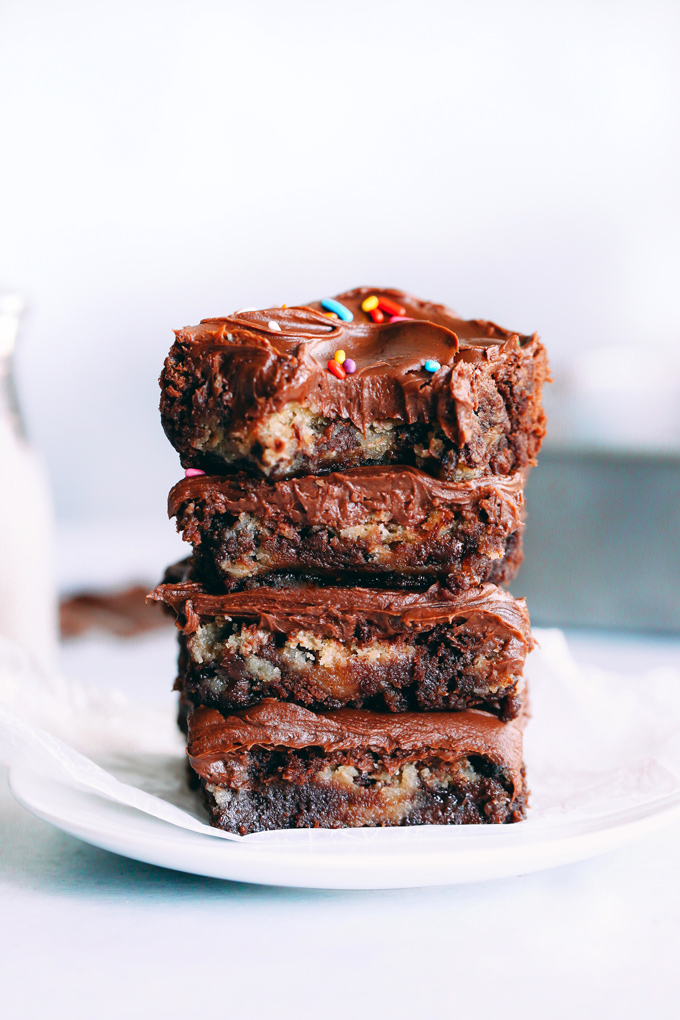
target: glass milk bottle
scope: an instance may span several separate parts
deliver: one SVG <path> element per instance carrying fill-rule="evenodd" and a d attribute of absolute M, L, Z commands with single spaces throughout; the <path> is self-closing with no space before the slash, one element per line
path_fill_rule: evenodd
<path fill-rule="evenodd" d="M 23 645 L 37 662 L 49 669 L 57 665 L 57 602 L 54 561 L 54 533 L 51 495 L 44 467 L 26 440 L 16 399 L 12 373 L 12 361 L 23 303 L 18 295 L 0 294 L 0 635 Z"/>

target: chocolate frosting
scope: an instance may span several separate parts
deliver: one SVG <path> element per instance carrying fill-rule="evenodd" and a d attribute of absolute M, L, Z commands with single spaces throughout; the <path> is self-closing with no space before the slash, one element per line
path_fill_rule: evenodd
<path fill-rule="evenodd" d="M 318 636 L 348 642 L 354 637 L 357 625 L 367 623 L 374 625 L 383 636 L 413 635 L 445 623 L 496 631 L 501 636 L 518 641 L 524 654 L 533 647 L 526 602 L 489 583 L 455 595 L 437 584 L 422 592 L 319 586 L 304 582 L 277 589 L 264 587 L 226 594 L 212 594 L 195 581 L 175 584 L 161 584 L 149 597 L 164 602 L 175 610 L 184 633 L 193 633 L 206 618 L 223 617 L 255 621 L 263 629 L 283 635 L 306 629 Z"/>
<path fill-rule="evenodd" d="M 522 789 L 522 728 L 513 722 L 504 723 L 492 716 L 480 711 L 416 713 L 410 712 L 395 714 L 348 708 L 325 712 L 313 712 L 298 705 L 266 699 L 254 707 L 240 710 L 226 717 L 213 709 L 201 707 L 190 713 L 188 721 L 188 753 L 191 764 L 199 774 L 228 754 L 257 747 L 302 749 L 315 746 L 327 753 L 365 749 L 384 756 L 400 751 L 418 755 L 425 750 L 446 761 L 455 761 L 471 755 L 484 757 L 502 768 L 512 782 L 516 796 Z"/>
<path fill-rule="evenodd" d="M 244 513 L 266 520 L 284 519 L 298 526 L 324 525 L 339 529 L 362 524 L 373 514 L 384 514 L 384 519 L 406 526 L 415 526 L 436 509 L 460 511 L 477 507 L 481 501 L 496 501 L 495 525 L 508 535 L 522 527 L 523 488 L 524 478 L 520 473 L 508 476 L 486 476 L 466 482 L 440 481 L 413 467 L 367 466 L 317 477 L 311 476 L 276 482 L 251 479 L 244 475 L 228 476 L 202 476 L 184 479 L 171 490 L 168 501 L 168 516 L 181 516 L 189 503 L 205 502 L 212 512 L 237 516 Z"/>
<path fill-rule="evenodd" d="M 362 287 L 336 296 L 355 315 L 352 322 L 329 319 L 317 301 L 309 305 L 239 312 L 227 317 L 206 319 L 196 326 L 176 331 L 177 340 L 160 381 L 163 389 L 161 412 L 168 435 L 173 433 L 174 402 L 179 396 L 176 366 L 187 360 L 204 366 L 189 373 L 203 379 L 206 392 L 219 392 L 221 401 L 230 408 L 231 423 L 245 423 L 278 411 L 289 402 L 297 402 L 330 419 L 345 419 L 363 431 L 374 420 L 391 420 L 408 423 L 437 421 L 448 438 L 462 445 L 472 436 L 476 403 L 475 372 L 517 356 L 519 348 L 526 348 L 525 356 L 531 357 L 543 350 L 536 335 L 524 336 L 483 320 L 464 320 L 445 306 L 423 301 L 398 290 Z M 410 320 L 376 324 L 361 309 L 361 303 L 368 294 L 390 297 L 403 307 Z M 356 363 L 356 372 L 341 381 L 328 371 L 327 364 L 339 348 Z M 441 368 L 433 374 L 423 368 L 428 359 L 439 361 Z M 206 399 L 201 390 L 192 400 Z"/>

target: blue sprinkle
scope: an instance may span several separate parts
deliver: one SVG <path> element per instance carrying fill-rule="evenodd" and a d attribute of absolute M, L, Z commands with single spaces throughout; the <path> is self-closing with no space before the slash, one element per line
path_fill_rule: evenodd
<path fill-rule="evenodd" d="M 434 359 L 430 359 L 425 362 L 424 368 L 427 372 L 432 373 L 436 373 L 441 367 L 440 363 Z"/>
<path fill-rule="evenodd" d="M 343 305 L 334 299 L 327 298 L 320 302 L 322 307 L 327 311 L 334 312 L 340 320 L 348 322 L 353 320 L 353 313 Z"/>

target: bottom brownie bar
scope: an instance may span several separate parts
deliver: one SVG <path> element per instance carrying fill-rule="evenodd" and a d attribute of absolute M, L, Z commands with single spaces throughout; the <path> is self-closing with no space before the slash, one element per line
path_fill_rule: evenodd
<path fill-rule="evenodd" d="M 522 732 L 519 724 L 502 722 L 480 711 L 389 714 L 350 708 L 317 714 L 297 705 L 268 700 L 225 717 L 212 708 L 198 707 L 188 716 L 188 757 L 199 779 L 213 826 L 244 835 L 261 830 L 306 827 L 343 827 L 446 824 L 511 823 L 524 818 L 527 800 L 522 759 Z"/>

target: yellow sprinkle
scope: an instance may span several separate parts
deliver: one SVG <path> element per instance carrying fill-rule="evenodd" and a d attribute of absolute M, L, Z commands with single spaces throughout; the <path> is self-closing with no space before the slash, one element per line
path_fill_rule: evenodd
<path fill-rule="evenodd" d="M 282 305 L 282 309 L 284 310 L 288 307 L 287 306 L 285 303 Z"/>
<path fill-rule="evenodd" d="M 324 312 L 323 314 L 327 317 L 328 317 L 332 319 L 337 319 L 338 317 L 336 313 L 332 312 Z"/>
<path fill-rule="evenodd" d="M 345 352 L 341 349 L 336 351 L 334 355 L 334 359 L 337 363 L 341 365 L 345 362 L 346 358 Z"/>
<path fill-rule="evenodd" d="M 361 307 L 364 312 L 370 312 L 378 307 L 379 300 L 377 296 L 371 295 L 362 302 Z"/>

